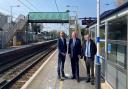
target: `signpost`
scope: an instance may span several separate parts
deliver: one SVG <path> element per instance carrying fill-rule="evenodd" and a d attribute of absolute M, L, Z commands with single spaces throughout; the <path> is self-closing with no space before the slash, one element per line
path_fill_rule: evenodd
<path fill-rule="evenodd" d="M 96 89 L 101 89 L 101 79 L 100 81 L 101 73 L 101 69 L 100 56 L 100 0 L 97 0 L 97 36 L 96 40 L 97 44 L 97 51 L 96 64 Z"/>

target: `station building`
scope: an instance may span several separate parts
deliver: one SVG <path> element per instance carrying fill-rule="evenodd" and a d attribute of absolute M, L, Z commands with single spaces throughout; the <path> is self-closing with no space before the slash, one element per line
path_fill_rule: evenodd
<path fill-rule="evenodd" d="M 111 88 L 116 89 L 128 89 L 128 2 L 119 7 L 112 10 L 107 11 L 102 14 L 101 15 L 100 20 L 101 18 L 100 31 L 100 35 L 101 39 L 100 46 L 101 64 L 101 68 L 102 75 L 104 78 L 107 84 L 110 85 Z M 94 22 L 89 28 L 90 33 L 93 39 L 95 40 L 96 38 L 96 22 Z"/>

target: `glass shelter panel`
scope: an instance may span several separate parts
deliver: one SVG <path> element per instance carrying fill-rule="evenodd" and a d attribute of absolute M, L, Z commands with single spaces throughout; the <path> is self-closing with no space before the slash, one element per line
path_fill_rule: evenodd
<path fill-rule="evenodd" d="M 117 18 L 113 20 L 108 22 L 108 57 L 107 57 L 108 59 L 107 64 L 108 62 L 107 67 L 107 80 L 114 89 L 127 89 L 127 68 L 126 70 L 127 66 L 127 16 L 122 16 L 124 17 Z M 114 70 L 112 70 L 116 72 L 113 73 L 109 67 L 111 66 Z M 108 79 L 111 78 L 113 79 Z M 113 84 L 114 82 L 114 86 Z M 110 71 L 112 72 L 109 72 Z"/>

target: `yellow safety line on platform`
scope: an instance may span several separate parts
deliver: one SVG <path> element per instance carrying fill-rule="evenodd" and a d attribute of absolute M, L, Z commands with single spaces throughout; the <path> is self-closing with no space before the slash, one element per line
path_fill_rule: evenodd
<path fill-rule="evenodd" d="M 59 88 L 59 89 L 63 89 L 63 81 L 60 81 Z"/>

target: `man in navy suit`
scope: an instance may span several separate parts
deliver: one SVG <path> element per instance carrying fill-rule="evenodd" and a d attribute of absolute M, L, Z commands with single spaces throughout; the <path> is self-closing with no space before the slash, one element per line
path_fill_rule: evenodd
<path fill-rule="evenodd" d="M 85 41 L 84 41 L 82 49 L 82 53 L 84 57 L 85 62 L 87 71 L 87 78 L 86 82 L 90 82 L 91 81 L 92 86 L 94 83 L 94 58 L 96 54 L 97 50 L 95 42 L 92 40 L 90 35 L 89 34 L 84 36 Z"/>
<path fill-rule="evenodd" d="M 72 79 L 77 79 L 77 82 L 79 82 L 79 60 L 81 53 L 81 43 L 80 39 L 77 38 L 77 33 L 74 31 L 72 34 L 72 38 L 70 39 L 68 49 L 68 53 L 71 59 L 71 63 L 72 73 Z"/>
<path fill-rule="evenodd" d="M 63 77 L 65 77 L 64 68 L 65 59 L 67 51 L 67 46 L 65 37 L 65 33 L 64 32 L 60 32 L 60 38 L 58 40 L 58 65 L 57 69 L 58 75 L 58 79 L 62 80 L 60 79 Z"/>

